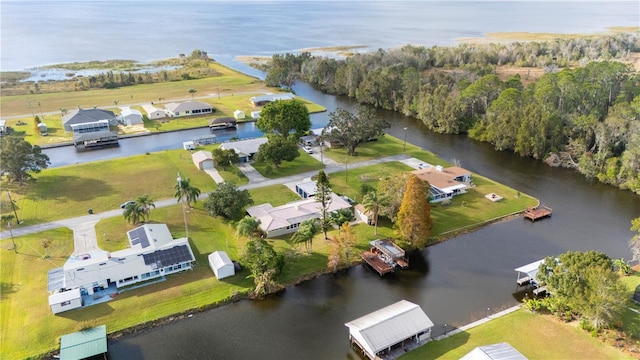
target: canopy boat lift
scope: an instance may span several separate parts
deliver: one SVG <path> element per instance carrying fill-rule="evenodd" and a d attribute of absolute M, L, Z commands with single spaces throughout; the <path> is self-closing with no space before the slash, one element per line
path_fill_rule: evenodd
<path fill-rule="evenodd" d="M 539 282 L 537 280 L 537 275 L 540 264 L 544 262 L 544 259 L 513 269 L 517 272 L 517 278 L 516 282 L 519 287 L 528 286 L 533 286 L 533 294 L 536 296 L 541 295 L 546 293 L 546 286 L 539 286 Z"/>

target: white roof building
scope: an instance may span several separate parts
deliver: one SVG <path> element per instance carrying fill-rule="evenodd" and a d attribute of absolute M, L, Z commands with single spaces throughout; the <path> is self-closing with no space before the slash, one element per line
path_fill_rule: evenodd
<path fill-rule="evenodd" d="M 150 104 L 143 104 L 142 107 L 143 109 L 147 114 L 148 119 L 153 120 L 160 119 L 166 117 L 166 113 L 163 109 L 157 108 Z"/>
<path fill-rule="evenodd" d="M 209 264 L 215 275 L 218 280 L 235 275 L 235 268 L 233 263 L 225 251 L 217 251 L 212 253 L 208 257 Z"/>
<path fill-rule="evenodd" d="M 209 114 L 213 112 L 213 107 L 207 103 L 194 101 L 187 101 L 180 103 L 169 103 L 165 105 L 166 112 L 168 116 L 174 117 L 189 116 L 196 115 Z"/>
<path fill-rule="evenodd" d="M 252 97 L 250 100 L 252 106 L 262 106 L 267 103 L 276 101 L 281 100 L 291 100 L 295 98 L 295 95 L 292 93 L 279 93 L 277 94 L 270 94 Z"/>
<path fill-rule="evenodd" d="M 477 347 L 467 354 L 460 358 L 460 360 L 528 360 L 525 356 L 516 349 L 512 347 L 509 343 L 505 342 L 501 343 Z"/>
<path fill-rule="evenodd" d="M 192 154 L 192 159 L 196 167 L 200 170 L 210 169 L 214 168 L 214 160 L 211 152 L 207 151 L 200 150 Z"/>
<path fill-rule="evenodd" d="M 123 107 L 119 110 L 121 110 L 118 120 L 124 123 L 129 126 L 137 124 L 141 124 L 143 123 L 141 111 L 136 110 L 129 107 Z"/>
<path fill-rule="evenodd" d="M 317 219 L 321 217 L 321 204 L 313 198 L 302 200 L 291 202 L 281 206 L 274 207 L 267 203 L 247 208 L 246 210 L 248 214 L 260 220 L 260 227 L 267 235 L 267 237 L 273 237 L 295 232 L 303 221 L 313 219 Z M 334 212 L 343 209 L 350 209 L 351 205 L 337 195 L 332 193 L 329 205 L 328 212 Z"/>
<path fill-rule="evenodd" d="M 369 359 L 376 359 L 379 353 L 390 350 L 395 345 L 409 339 L 415 339 L 418 343 L 421 336 L 426 334 L 430 337 L 430 332 L 434 324 L 418 305 L 405 300 L 402 300 L 393 304 L 364 316 L 349 322 L 345 324 L 349 329 L 350 340 L 358 346 Z"/>
<path fill-rule="evenodd" d="M 111 287 L 118 288 L 149 280 L 185 270 L 190 269 L 192 263 L 195 259 L 187 238 L 173 239 L 171 234 L 166 224 L 147 224 L 126 232 L 131 246 L 127 249 L 111 252 L 105 251 L 100 249 L 79 255 L 69 257 L 63 267 L 49 271 L 49 289 L 51 296 L 61 296 L 56 294 L 79 288 L 83 293 L 91 295 L 98 290 Z"/>
<path fill-rule="evenodd" d="M 247 162 L 258 152 L 260 145 L 268 142 L 268 140 L 265 136 L 260 138 L 248 139 L 235 141 L 225 142 L 221 143 L 220 148 L 224 150 L 234 150 L 240 157 L 242 162 Z"/>

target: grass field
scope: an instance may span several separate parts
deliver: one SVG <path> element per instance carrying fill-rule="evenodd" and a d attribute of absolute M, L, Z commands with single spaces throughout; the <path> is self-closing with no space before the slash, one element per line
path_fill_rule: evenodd
<path fill-rule="evenodd" d="M 605 345 L 576 326 L 561 322 L 549 315 L 537 315 L 524 310 L 517 311 L 442 340 L 430 342 L 400 357 L 401 360 L 458 359 L 476 347 L 504 342 L 508 343 L 529 359 L 631 359 L 634 358 L 610 346 Z"/>

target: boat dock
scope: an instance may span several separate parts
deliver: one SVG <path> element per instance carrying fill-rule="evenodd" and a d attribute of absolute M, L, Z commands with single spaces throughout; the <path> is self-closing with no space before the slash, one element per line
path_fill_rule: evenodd
<path fill-rule="evenodd" d="M 371 266 L 380 276 L 393 271 L 397 266 L 405 270 L 409 265 L 408 260 L 405 256 L 404 250 L 397 246 L 390 238 L 386 240 L 375 240 L 370 242 L 371 247 L 369 251 L 361 252 L 361 256 L 365 262 Z"/>
<path fill-rule="evenodd" d="M 546 206 L 540 205 L 536 207 L 529 207 L 525 210 L 524 215 L 525 219 L 529 219 L 533 222 L 537 220 L 542 219 L 547 217 L 551 217 L 552 211 L 552 209 Z"/>
<path fill-rule="evenodd" d="M 376 254 L 370 251 L 366 251 L 361 254 L 362 259 L 374 270 L 381 276 L 394 271 L 394 268 L 386 263 Z"/>

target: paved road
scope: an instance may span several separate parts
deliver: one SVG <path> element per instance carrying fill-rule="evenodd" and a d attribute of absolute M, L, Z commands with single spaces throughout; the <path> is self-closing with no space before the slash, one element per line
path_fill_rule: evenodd
<path fill-rule="evenodd" d="M 100 220 L 115 217 L 122 216 L 122 209 L 117 209 L 104 212 L 29 226 L 12 228 L 13 236 L 18 237 L 24 235 L 65 227 L 69 228 L 74 230 L 74 242 L 78 247 L 75 252 L 82 252 L 82 249 L 92 249 L 95 243 L 96 236 L 95 229 L 91 230 L 95 224 Z M 279 184 L 284 184 L 302 180 L 317 175 L 317 171 L 313 171 L 275 179 L 267 179 L 255 171 L 251 171 L 249 168 L 254 169 L 250 166 L 240 169 L 249 170 L 245 172 L 249 178 L 249 183 L 238 187 L 241 189 L 250 189 Z M 422 161 L 403 154 L 364 161 L 347 164 L 347 170 L 377 164 L 396 161 L 400 161 L 412 167 L 417 168 Z M 325 173 L 334 173 L 344 170 L 345 165 L 340 163 L 330 162 L 325 158 Z M 156 208 L 171 206 L 177 203 L 175 198 L 155 201 Z M 0 239 L 5 240 L 9 239 L 10 235 L 9 231 L 4 231 L 0 233 Z M 208 198 L 208 192 L 200 195 L 199 201 Z"/>

